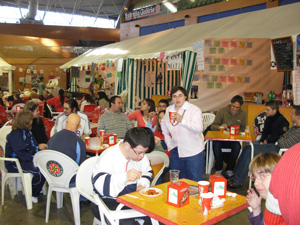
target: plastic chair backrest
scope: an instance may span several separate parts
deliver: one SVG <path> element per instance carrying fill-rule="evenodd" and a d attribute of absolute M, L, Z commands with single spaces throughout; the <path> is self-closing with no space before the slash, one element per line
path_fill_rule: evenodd
<path fill-rule="evenodd" d="M 98 135 L 97 131 L 97 127 L 93 127 L 92 129 L 91 127 L 91 133 L 92 131 L 91 137 L 97 137 Z"/>
<path fill-rule="evenodd" d="M 10 121 L 7 121 L 0 129 L 0 146 L 2 147 L 3 151 L 3 156 L 5 155 L 4 153 L 6 145 L 6 138 L 8 134 L 12 131 L 12 127 L 10 123 Z"/>
<path fill-rule="evenodd" d="M 86 198 L 92 202 L 96 204 L 96 202 L 93 196 L 94 193 L 93 188 L 92 179 L 92 175 L 93 169 L 99 157 L 95 156 L 84 161 L 80 166 L 77 173 L 76 178 L 76 187 L 79 193 Z"/>
<path fill-rule="evenodd" d="M 33 161 L 34 161 L 34 165 L 38 167 L 50 186 L 54 186 L 57 189 L 61 189 L 61 192 L 69 188 L 69 183 L 72 178 L 77 172 L 79 167 L 73 159 L 64 154 L 57 151 L 51 150 L 45 150 L 37 152 L 34 156 Z"/>
<path fill-rule="evenodd" d="M 104 214 L 106 218 L 109 222 L 112 225 L 117 225 L 117 224 L 114 220 L 113 216 L 111 215 L 111 211 L 106 205 L 100 197 L 96 194 L 94 194 L 94 198 L 97 205 L 98 205 L 99 211 L 103 213 L 100 213 L 101 219 L 101 221 L 104 221 L 104 225 L 106 224 L 103 214 Z"/>
<path fill-rule="evenodd" d="M 90 121 L 91 120 L 92 120 L 94 116 L 94 111 L 97 106 L 98 105 L 85 105 L 83 111 L 88 117 Z"/>
<path fill-rule="evenodd" d="M 280 149 L 278 154 L 281 156 L 283 156 L 283 154 L 289 149 L 287 148 L 282 148 Z"/>
<path fill-rule="evenodd" d="M 203 122 L 203 131 L 210 125 L 213 123 L 215 116 L 213 113 L 204 113 L 202 114 Z"/>
<path fill-rule="evenodd" d="M 93 114 L 93 118 L 91 122 L 93 123 L 97 123 L 100 116 L 101 106 L 97 106 L 95 109 Z"/>
<path fill-rule="evenodd" d="M 154 186 L 161 175 L 163 173 L 164 169 L 165 168 L 169 166 L 169 157 L 163 152 L 156 151 L 152 151 L 151 153 L 146 154 L 146 155 L 150 162 L 150 164 L 152 168 L 156 165 L 158 165 L 162 164 L 161 168 L 157 173 L 154 178 L 151 184 L 151 186 Z"/>
<path fill-rule="evenodd" d="M 12 111 L 20 111 L 24 108 L 25 104 L 23 103 L 19 103 L 17 104 L 12 107 Z"/>
<path fill-rule="evenodd" d="M 6 123 L 8 120 L 5 108 L 2 106 L 0 106 L 0 117 L 1 123 L 2 125 Z"/>

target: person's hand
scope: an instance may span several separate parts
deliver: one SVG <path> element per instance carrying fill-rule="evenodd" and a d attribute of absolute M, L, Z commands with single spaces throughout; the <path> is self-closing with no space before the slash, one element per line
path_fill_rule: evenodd
<path fill-rule="evenodd" d="M 228 127 L 228 125 L 224 123 L 225 124 L 220 125 L 223 127 L 225 128 L 223 129 L 227 129 Z"/>
<path fill-rule="evenodd" d="M 160 144 L 161 139 L 158 137 L 154 136 L 155 142 L 155 144 L 156 146 Z"/>
<path fill-rule="evenodd" d="M 42 150 L 48 149 L 47 148 L 47 144 L 43 143 L 42 143 L 38 145 L 38 148 Z"/>
<path fill-rule="evenodd" d="M 149 112 L 149 116 L 152 120 L 156 114 L 156 112 L 152 111 L 154 112 Z"/>
<path fill-rule="evenodd" d="M 253 210 L 253 216 L 256 216 L 260 214 L 261 212 L 261 203 L 262 197 L 260 196 L 259 198 L 258 196 L 254 189 L 253 188 L 247 191 L 247 198 L 246 200 L 249 205 L 250 205 Z"/>
<path fill-rule="evenodd" d="M 175 112 L 173 114 L 172 112 L 171 119 L 176 121 L 178 122 L 181 122 L 183 118 L 184 117 L 179 114 L 180 113 Z"/>
<path fill-rule="evenodd" d="M 130 181 L 134 181 L 140 178 L 141 178 L 142 174 L 142 172 L 140 171 L 134 170 L 136 169 L 132 169 L 128 171 L 127 172 L 127 180 Z"/>
<path fill-rule="evenodd" d="M 139 191 L 145 188 L 145 186 L 139 185 L 138 184 L 136 191 Z"/>
<path fill-rule="evenodd" d="M 261 145 L 267 144 L 267 140 L 262 141 L 264 142 L 260 142 Z"/>

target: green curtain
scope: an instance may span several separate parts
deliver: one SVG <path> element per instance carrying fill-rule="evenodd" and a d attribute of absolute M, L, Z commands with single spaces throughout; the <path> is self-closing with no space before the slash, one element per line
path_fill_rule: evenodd
<path fill-rule="evenodd" d="M 197 53 L 190 51 L 185 51 L 183 54 L 182 74 L 181 79 L 181 86 L 185 88 L 187 91 L 189 93 L 195 70 L 196 60 Z"/>

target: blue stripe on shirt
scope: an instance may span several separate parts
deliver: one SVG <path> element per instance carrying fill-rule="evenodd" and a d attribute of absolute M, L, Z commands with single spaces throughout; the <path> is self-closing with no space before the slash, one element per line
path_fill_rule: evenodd
<path fill-rule="evenodd" d="M 79 142 L 77 142 L 76 151 L 77 156 L 76 159 L 76 163 L 79 165 L 80 160 L 81 156 L 81 150 Z"/>

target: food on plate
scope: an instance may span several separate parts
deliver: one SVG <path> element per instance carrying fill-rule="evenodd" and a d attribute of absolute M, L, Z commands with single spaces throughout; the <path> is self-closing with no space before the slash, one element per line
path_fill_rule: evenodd
<path fill-rule="evenodd" d="M 148 189 L 145 193 L 147 195 L 157 195 L 160 193 L 156 191 L 157 190 L 152 189 Z"/>

